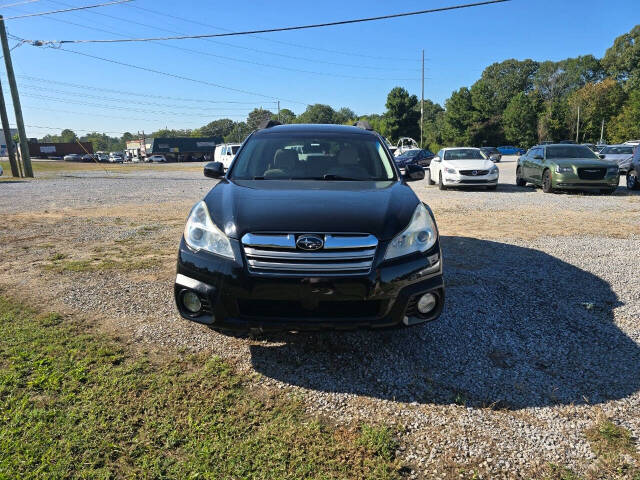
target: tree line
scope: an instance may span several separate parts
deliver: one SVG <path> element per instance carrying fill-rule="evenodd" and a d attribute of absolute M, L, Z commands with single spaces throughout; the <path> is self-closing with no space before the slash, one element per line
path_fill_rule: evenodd
<path fill-rule="evenodd" d="M 442 106 L 429 100 L 424 101 L 423 146 L 435 151 L 444 146 L 495 146 L 509 144 L 527 148 L 541 141 L 558 141 L 572 139 L 583 143 L 599 141 L 603 122 L 605 127 L 604 140 L 613 143 L 640 138 L 640 24 L 627 33 L 619 36 L 601 59 L 588 55 L 558 61 L 508 60 L 490 65 L 473 85 L 455 90 Z M 356 120 L 368 120 L 374 129 L 394 143 L 401 135 L 420 139 L 420 100 L 402 87 L 395 87 L 387 94 L 386 111 L 382 114 L 358 115 L 347 106 L 336 110 L 329 105 L 319 104 L 310 105 L 299 115 L 288 109 L 281 109 L 279 114 L 263 108 L 255 108 L 243 122 L 226 118 L 213 121 L 197 129 L 177 130 L 165 129 L 150 133 L 148 137 L 206 136 L 223 138 L 227 142 L 241 142 L 266 119 L 274 119 L 284 124 L 307 123 L 353 124 Z M 95 132 L 79 138 L 94 143 L 94 150 L 122 150 L 126 141 L 135 137 L 129 132 L 118 138 Z M 43 141 L 76 139 L 75 133 L 66 129 L 60 136 L 44 136 Z"/>

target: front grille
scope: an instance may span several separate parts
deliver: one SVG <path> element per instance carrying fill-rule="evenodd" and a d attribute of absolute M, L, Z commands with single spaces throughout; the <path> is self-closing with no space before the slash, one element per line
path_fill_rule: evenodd
<path fill-rule="evenodd" d="M 305 308 L 300 301 L 284 301 L 262 300 L 238 299 L 238 306 L 239 312 L 242 317 L 257 318 L 287 318 L 291 319 L 308 318 L 377 318 L 380 314 L 381 301 L 322 301 L 312 308 Z"/>
<path fill-rule="evenodd" d="M 604 178 L 606 174 L 606 168 L 578 168 L 578 175 L 580 179 L 587 180 L 600 180 Z"/>
<path fill-rule="evenodd" d="M 464 176 L 480 176 L 488 175 L 489 174 L 489 170 L 460 170 L 459 173 Z M 474 174 L 476 171 L 475 175 Z"/>
<path fill-rule="evenodd" d="M 366 234 L 320 234 L 314 235 L 323 239 L 323 247 L 315 251 L 308 251 L 302 250 L 295 245 L 299 235 L 288 233 L 262 233 L 256 234 L 250 233 L 242 236 L 242 244 L 249 272 L 253 274 L 264 275 L 318 276 L 327 275 L 360 275 L 370 273 L 378 243 L 376 237 Z"/>

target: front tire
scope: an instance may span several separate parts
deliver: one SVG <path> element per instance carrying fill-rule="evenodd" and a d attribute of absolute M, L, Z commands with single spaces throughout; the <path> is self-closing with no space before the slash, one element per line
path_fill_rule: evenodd
<path fill-rule="evenodd" d="M 446 190 L 447 188 L 445 184 L 443 182 L 442 174 L 440 171 L 439 176 L 439 180 L 438 184 L 439 190 Z"/>
<path fill-rule="evenodd" d="M 550 170 L 546 169 L 543 173 L 542 180 L 542 189 L 544 193 L 553 193 L 554 191 L 552 184 L 552 178 Z"/>
<path fill-rule="evenodd" d="M 638 172 L 635 170 L 630 170 L 629 172 L 628 170 L 626 177 L 627 185 L 627 189 L 630 190 L 640 190 L 640 180 L 638 177 Z"/>
<path fill-rule="evenodd" d="M 525 187 L 527 182 L 522 178 L 522 174 L 521 167 L 517 167 L 516 174 L 516 185 L 519 187 Z"/>

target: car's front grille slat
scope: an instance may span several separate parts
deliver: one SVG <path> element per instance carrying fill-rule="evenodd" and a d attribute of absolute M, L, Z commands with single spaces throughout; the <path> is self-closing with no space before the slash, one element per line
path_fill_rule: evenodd
<path fill-rule="evenodd" d="M 250 233 L 242 237 L 242 244 L 249 272 L 253 274 L 302 276 L 307 275 L 358 275 L 370 273 L 377 248 L 378 242 L 376 237 L 366 234 L 312 234 L 322 238 L 323 242 L 321 249 L 314 251 L 306 251 L 296 247 L 296 238 L 302 234 L 284 233 L 280 234 L 264 233 Z"/>
<path fill-rule="evenodd" d="M 460 170 L 459 173 L 464 176 L 484 176 L 489 174 L 489 170 Z M 476 172 L 475 174 L 473 173 Z"/>
<path fill-rule="evenodd" d="M 585 180 L 600 180 L 604 178 L 606 174 L 606 168 L 598 168 L 592 167 L 594 168 L 578 168 L 578 178 Z"/>

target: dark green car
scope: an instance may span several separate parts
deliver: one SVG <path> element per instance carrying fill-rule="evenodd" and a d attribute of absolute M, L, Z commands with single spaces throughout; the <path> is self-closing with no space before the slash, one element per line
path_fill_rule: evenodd
<path fill-rule="evenodd" d="M 587 146 L 566 144 L 553 144 L 549 145 L 540 145 L 532 148 L 524 155 L 518 159 L 516 174 L 516 184 L 523 187 L 528 183 L 541 186 L 545 193 L 550 193 L 556 190 L 584 190 L 588 191 L 597 190 L 607 194 L 614 193 L 619 183 L 619 171 L 618 166 L 615 162 L 603 160 Z"/>

